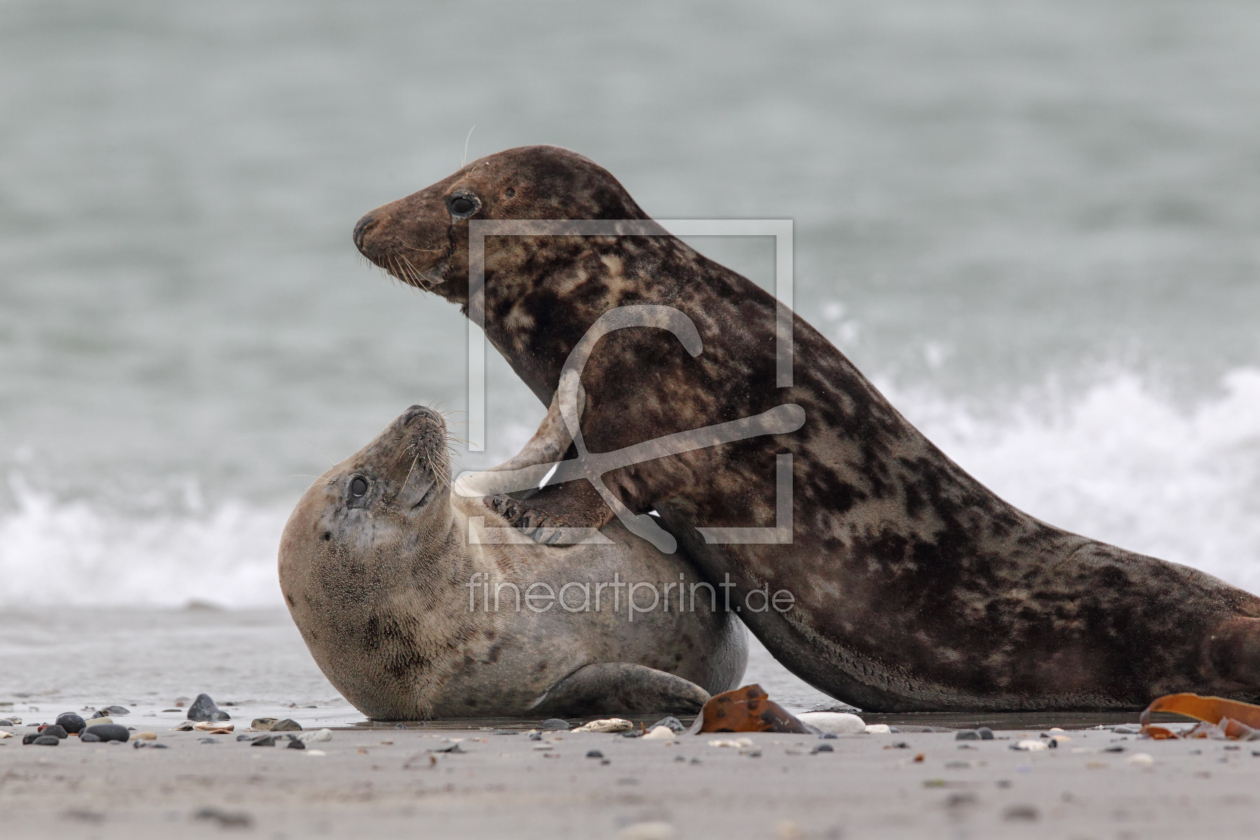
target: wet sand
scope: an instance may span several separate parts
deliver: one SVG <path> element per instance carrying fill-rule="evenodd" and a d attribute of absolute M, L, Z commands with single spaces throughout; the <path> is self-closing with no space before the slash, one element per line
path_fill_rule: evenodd
<path fill-rule="evenodd" d="M 0 741 L 0 805 L 6 836 L 112 838 L 256 836 L 261 837 L 443 837 L 598 838 L 1107 837 L 1260 836 L 1255 816 L 1260 778 L 1260 746 L 1206 741 L 1149 742 L 1103 730 L 1075 730 L 1057 748 L 1023 753 L 1009 748 L 1024 735 L 1041 742 L 1036 731 L 1000 731 L 995 741 L 958 742 L 950 732 L 842 736 L 834 739 L 768 734 L 679 737 L 668 742 L 589 733 L 546 733 L 543 740 L 477 730 L 423 730 L 345 729 L 306 750 L 252 746 L 226 735 L 200 744 L 201 733 L 158 732 L 165 749 L 67 741 L 56 747 L 22 746 L 18 737 Z M 711 747 L 710 740 L 748 737 L 752 748 Z M 457 738 L 462 753 L 438 752 Z M 833 752 L 811 752 L 818 745 L 832 746 Z M 605 759 L 586 757 L 597 749 Z"/>

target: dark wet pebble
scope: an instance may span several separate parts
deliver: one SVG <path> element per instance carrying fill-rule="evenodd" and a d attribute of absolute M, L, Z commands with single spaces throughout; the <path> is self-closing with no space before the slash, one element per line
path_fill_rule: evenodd
<path fill-rule="evenodd" d="M 562 719 L 552 718 L 543 721 L 540 727 L 543 730 L 551 731 L 566 730 L 570 728 L 569 723 Z"/>
<path fill-rule="evenodd" d="M 896 749 L 910 749 L 910 745 L 906 742 L 902 741 L 900 742 L 896 742 L 891 745 L 891 748 Z"/>
<path fill-rule="evenodd" d="M 981 740 L 994 740 L 995 737 L 993 731 L 988 727 L 978 727 L 976 730 Z"/>
<path fill-rule="evenodd" d="M 811 750 L 811 754 L 814 754 L 824 752 L 834 752 L 834 748 L 829 744 L 819 744 Z"/>
<path fill-rule="evenodd" d="M 199 742 L 203 744 L 214 744 L 218 743 L 217 739 L 211 737 L 199 738 Z"/>
<path fill-rule="evenodd" d="M 603 765 L 610 765 L 611 763 L 610 759 L 605 758 L 600 760 L 600 764 Z"/>
<path fill-rule="evenodd" d="M 675 733 L 679 733 L 683 732 L 685 728 L 676 717 L 668 716 L 647 727 L 648 732 L 658 726 L 665 726 Z"/>
<path fill-rule="evenodd" d="M 72 712 L 67 712 L 59 715 L 56 719 L 56 724 L 61 726 L 69 733 L 80 733 L 85 728 L 86 724 L 85 720 L 80 716 Z"/>
<path fill-rule="evenodd" d="M 689 763 L 693 765 L 698 765 L 702 763 L 700 759 L 698 758 L 692 758 Z"/>
<path fill-rule="evenodd" d="M 267 735 L 255 739 L 252 741 L 251 746 L 256 747 L 267 747 L 274 746 L 277 741 L 277 736 Z"/>
<path fill-rule="evenodd" d="M 541 732 L 532 732 L 529 737 L 530 740 L 535 741 L 541 741 L 543 736 Z"/>
<path fill-rule="evenodd" d="M 1104 748 L 1102 752 L 1111 753 L 1119 753 L 1125 751 L 1125 747 L 1117 744 L 1118 745 L 1112 745 Z"/>
<path fill-rule="evenodd" d="M 0 719 L 0 726 L 10 727 L 15 725 L 12 720 L 5 718 L 7 719 Z"/>
<path fill-rule="evenodd" d="M 102 742 L 125 742 L 129 740 L 130 736 L 128 728 L 118 724 L 100 724 L 96 725 L 89 725 L 84 732 L 97 736 Z"/>
<path fill-rule="evenodd" d="M 80 743 L 91 743 L 100 742 L 101 738 L 97 735 L 89 732 L 85 732 L 80 737 Z"/>
<path fill-rule="evenodd" d="M 111 705 L 100 710 L 100 712 L 111 717 L 116 716 L 125 716 L 130 714 L 130 710 L 125 707 L 117 705 Z"/>
<path fill-rule="evenodd" d="M 244 741 L 249 741 L 256 737 L 248 734 L 241 734 L 236 736 L 236 740 L 239 742 Z"/>
<path fill-rule="evenodd" d="M 639 730 L 632 730 L 627 732 L 621 733 L 621 736 L 625 738 L 638 738 L 643 736 L 643 731 Z"/>
<path fill-rule="evenodd" d="M 585 758 L 594 759 L 600 759 L 604 758 L 604 754 L 598 750 L 589 750 L 586 754 Z"/>
<path fill-rule="evenodd" d="M 955 733 L 955 741 L 961 741 L 980 740 L 981 738 L 980 734 L 975 730 L 960 730 Z"/>
<path fill-rule="evenodd" d="M 838 739 L 838 735 L 834 733 L 824 733 L 819 737 L 823 740 L 831 740 Z"/>
<path fill-rule="evenodd" d="M 407 730 L 408 726 L 403 723 L 399 723 L 395 725 L 394 729 L 399 730 Z M 273 729 L 277 729 L 282 725 L 280 724 L 285 722 L 292 723 L 292 721 L 286 721 L 277 724 Z M 296 728 L 301 729 L 300 725 Z"/>
<path fill-rule="evenodd" d="M 230 715 L 218 708 L 210 696 L 202 692 L 188 709 L 187 719 L 195 721 L 225 721 L 230 720 Z"/>
<path fill-rule="evenodd" d="M 152 749 L 167 749 L 168 745 L 154 741 L 140 740 L 133 742 L 133 749 L 151 748 Z"/>
<path fill-rule="evenodd" d="M 46 735 L 56 737 L 60 739 L 65 739 L 68 735 L 67 729 L 57 724 L 41 726 L 38 732 L 42 735 Z"/>
<path fill-rule="evenodd" d="M 290 739 L 287 745 L 287 749 L 298 749 L 302 750 L 306 749 L 306 744 L 300 740 L 294 739 Z"/>
<path fill-rule="evenodd" d="M 176 708 L 171 708 L 169 709 L 163 709 L 161 713 L 177 713 L 183 710 L 182 709 Z"/>
<path fill-rule="evenodd" d="M 677 763 L 686 763 L 686 758 L 681 755 L 676 755 L 673 760 Z"/>
<path fill-rule="evenodd" d="M 277 722 L 272 726 L 270 731 L 275 732 L 283 732 L 302 731 L 303 727 L 297 722 L 291 719 L 285 719 Z M 406 725 L 400 724 L 396 728 L 406 729 Z"/>
<path fill-rule="evenodd" d="M 38 735 L 31 743 L 35 745 L 48 746 L 56 746 L 60 744 L 61 739 L 53 735 Z"/>
<path fill-rule="evenodd" d="M 37 738 L 41 737 L 41 734 L 38 732 L 33 732 L 27 734 L 23 736 L 23 745 L 28 745 L 33 743 Z"/>

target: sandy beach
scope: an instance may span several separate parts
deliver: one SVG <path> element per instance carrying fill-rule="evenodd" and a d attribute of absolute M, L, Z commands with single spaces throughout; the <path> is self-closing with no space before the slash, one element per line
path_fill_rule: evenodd
<path fill-rule="evenodd" d="M 1260 750 L 1247 743 L 1146 741 L 1107 730 L 1071 730 L 1059 736 L 1058 748 L 1027 751 L 1011 749 L 1023 739 L 1045 742 L 1035 730 L 1000 730 L 992 741 L 956 741 L 954 732 L 866 734 L 830 738 L 769 734 L 680 736 L 669 741 L 632 739 L 610 734 L 547 732 L 537 741 L 521 730 L 348 729 L 304 750 L 255 746 L 226 735 L 202 744 L 203 733 L 169 732 L 178 715 L 148 721 L 164 749 L 128 744 L 81 744 L 73 736 L 56 747 L 22 746 L 19 737 L 0 741 L 0 804 L 6 836 L 112 838 L 255 836 L 272 838 L 353 837 L 687 838 L 998 837 L 1127 838 L 1260 836 L 1255 813 Z M 745 747 L 712 746 L 711 741 L 748 738 Z"/>

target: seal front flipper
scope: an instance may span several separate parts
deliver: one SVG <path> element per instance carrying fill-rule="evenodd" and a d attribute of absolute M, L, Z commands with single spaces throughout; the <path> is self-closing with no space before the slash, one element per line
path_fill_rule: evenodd
<path fill-rule="evenodd" d="M 644 666 L 626 663 L 606 663 L 584 666 L 552 686 L 531 705 L 530 712 L 538 715 L 573 716 L 612 714 L 645 714 L 663 712 L 697 714 L 711 696 L 703 688 L 678 676 Z"/>
<path fill-rule="evenodd" d="M 585 481 L 575 481 L 560 485 L 546 486 L 526 500 L 507 495 L 497 495 L 485 500 L 489 507 L 526 535 L 538 542 L 552 544 L 550 537 L 558 533 L 558 529 L 599 529 L 613 519 L 613 514 L 593 487 Z"/>

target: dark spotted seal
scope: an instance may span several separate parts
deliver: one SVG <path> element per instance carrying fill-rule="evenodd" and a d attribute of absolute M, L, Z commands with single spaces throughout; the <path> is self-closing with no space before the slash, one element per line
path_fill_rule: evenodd
<path fill-rule="evenodd" d="M 602 315 L 625 305 L 672 306 L 693 321 L 704 347 L 695 357 L 670 333 L 656 329 L 622 329 L 601 339 L 581 377 L 588 401 L 581 427 L 590 452 L 610 452 L 666 435 L 748 417 L 788 404 L 803 407 L 807 419 L 798 431 L 695 450 L 609 472 L 603 482 L 629 510 L 639 513 L 655 508 L 710 579 L 731 574 L 739 604 L 753 590 L 792 592 L 794 608 L 740 614 L 771 652 L 793 672 L 837 698 L 870 710 L 997 710 L 1138 708 L 1164 693 L 1191 691 L 1246 698 L 1260 694 L 1260 599 L 1187 567 L 1139 555 L 1052 527 L 1009 505 L 961 469 L 906 421 L 837 349 L 799 317 L 792 317 L 795 350 L 791 387 L 776 387 L 776 300 L 755 285 L 669 236 L 534 236 L 489 237 L 484 250 L 484 312 L 487 337 L 544 404 L 550 403 L 568 354 Z M 362 253 L 403 280 L 469 307 L 469 220 L 645 220 L 649 218 L 610 174 L 585 157 L 557 148 L 528 146 L 483 158 L 422 191 L 371 212 L 358 223 L 353 237 Z M 586 481 L 548 487 L 527 502 L 498 498 L 494 504 L 522 527 L 599 525 L 613 515 Z M 791 454 L 791 544 L 710 543 L 697 529 L 776 526 L 776 458 Z"/>
<path fill-rule="evenodd" d="M 548 548 L 523 538 L 478 501 L 451 496 L 446 427 L 439 414 L 419 406 L 409 409 L 368 446 L 321 477 L 302 498 L 285 527 L 279 555 L 279 580 L 291 613 L 317 663 L 337 689 L 369 718 L 391 720 L 483 716 L 535 716 L 698 711 L 709 696 L 737 686 L 747 660 L 746 632 L 681 556 L 666 556 L 613 522 L 595 542 Z M 509 544 L 487 543 L 496 533 L 516 539 Z M 467 534 L 480 535 L 484 541 L 466 544 Z"/>

